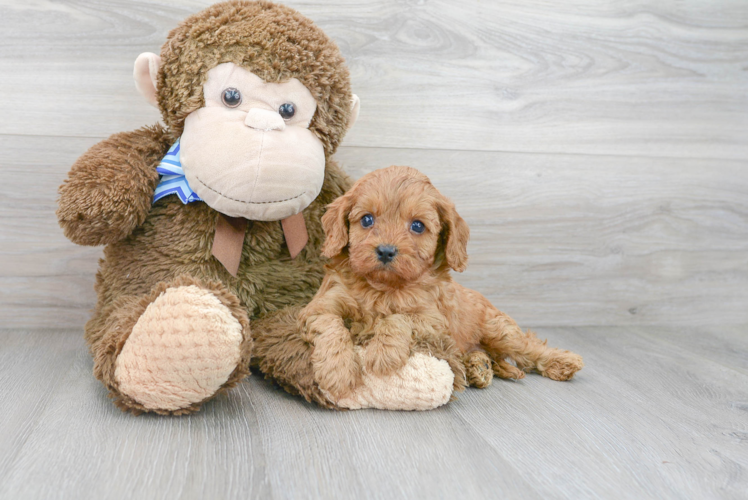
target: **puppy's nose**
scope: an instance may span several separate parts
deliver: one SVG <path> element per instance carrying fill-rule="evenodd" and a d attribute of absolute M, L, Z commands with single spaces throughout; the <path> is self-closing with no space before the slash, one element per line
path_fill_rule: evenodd
<path fill-rule="evenodd" d="M 378 260 L 384 264 L 386 264 L 392 261 L 398 253 L 397 248 L 391 245 L 380 245 L 376 247 L 376 251 Z"/>

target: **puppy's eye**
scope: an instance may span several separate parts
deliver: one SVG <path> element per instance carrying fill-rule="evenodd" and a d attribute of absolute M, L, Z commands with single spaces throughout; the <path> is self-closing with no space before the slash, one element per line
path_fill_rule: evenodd
<path fill-rule="evenodd" d="M 371 227 L 374 223 L 374 218 L 371 214 L 367 214 L 362 217 L 360 221 L 361 225 L 363 228 L 367 228 Z"/>
<path fill-rule="evenodd" d="M 230 108 L 234 108 L 240 105 L 242 101 L 242 97 L 240 91 L 235 88 L 228 88 L 223 91 L 221 98 L 224 105 Z"/>
<path fill-rule="evenodd" d="M 280 106 L 278 111 L 281 117 L 285 120 L 292 118 L 295 114 L 295 107 L 293 103 L 285 103 Z"/>
<path fill-rule="evenodd" d="M 425 229 L 425 225 L 420 221 L 416 220 L 411 223 L 410 229 L 415 233 L 419 234 L 423 233 Z"/>

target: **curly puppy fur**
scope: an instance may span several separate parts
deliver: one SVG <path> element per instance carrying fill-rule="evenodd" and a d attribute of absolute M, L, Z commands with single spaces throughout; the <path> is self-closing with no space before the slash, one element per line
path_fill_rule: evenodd
<path fill-rule="evenodd" d="M 437 191 L 426 176 L 412 168 L 394 166 L 371 173 L 358 180 L 350 191 L 330 205 L 322 220 L 326 235 L 323 253 L 332 259 L 319 291 L 299 315 L 300 327 L 313 335 L 314 349 L 311 359 L 317 383 L 330 393 L 340 396 L 349 393 L 358 383 L 362 372 L 352 347 L 358 343 L 368 343 L 370 347 L 365 362 L 369 371 L 385 375 L 403 366 L 417 338 L 450 344 L 448 350 L 459 349 L 460 359 L 466 365 L 468 381 L 476 387 L 488 387 L 493 372 L 504 378 L 522 378 L 524 370 L 535 370 L 555 380 L 568 380 L 583 366 L 581 357 L 571 352 L 549 348 L 531 333 L 524 333 L 510 317 L 497 310 L 485 297 L 454 282 L 449 269 L 463 271 L 467 264 L 468 225 L 456 212 L 454 204 Z M 377 250 L 381 245 L 395 247 L 396 255 L 389 263 L 379 258 Z M 410 225 L 418 219 L 426 227 L 422 233 L 413 232 Z M 362 227 L 361 220 L 368 214 L 375 220 L 370 227 Z M 464 374 L 461 366 L 456 372 L 463 384 Z M 507 362 L 507 357 L 515 361 L 516 367 Z"/>
<path fill-rule="evenodd" d="M 324 260 L 319 253 L 324 235 L 320 220 L 325 207 L 350 186 L 350 180 L 331 159 L 349 124 L 351 95 L 348 70 L 336 45 L 309 20 L 289 8 L 262 0 L 222 2 L 190 17 L 171 32 L 161 51 L 162 66 L 158 78 L 158 103 L 167 128 L 157 125 L 114 135 L 89 149 L 73 166 L 65 183 L 60 188 L 58 220 L 67 237 L 81 245 L 106 245 L 96 280 L 98 300 L 92 319 L 86 324 L 86 339 L 95 360 L 95 375 L 104 383 L 119 406 L 137 413 L 146 410 L 119 391 L 111 369 L 138 316 L 165 287 L 184 279 L 211 290 L 227 304 L 241 323 L 250 318 L 258 324 L 266 313 L 309 302 L 322 280 Z M 233 62 L 272 83 L 296 77 L 305 85 L 319 103 L 310 127 L 324 145 L 327 162 L 322 192 L 303 212 L 310 240 L 297 259 L 290 258 L 279 222 L 255 222 L 246 235 L 238 277 L 232 277 L 211 254 L 218 213 L 203 202 L 183 205 L 176 196 L 168 196 L 152 204 L 153 192 L 158 181 L 157 164 L 182 132 L 186 116 L 204 105 L 202 87 L 209 70 L 223 62 Z M 288 344 L 289 355 L 304 356 L 305 345 Z M 223 388 L 233 385 L 247 370 L 239 367 Z M 180 410 L 160 413 L 183 413 L 197 410 L 199 403 Z M 286 378 L 297 377 L 303 386 L 305 375 L 293 373 Z M 256 338 L 256 347 L 275 339 Z M 252 343 L 248 338 L 242 349 L 249 352 Z"/>

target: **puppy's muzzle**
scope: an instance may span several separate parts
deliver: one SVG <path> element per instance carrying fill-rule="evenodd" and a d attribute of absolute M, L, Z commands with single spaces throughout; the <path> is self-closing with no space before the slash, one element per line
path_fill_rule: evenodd
<path fill-rule="evenodd" d="M 376 252 L 378 260 L 383 264 L 387 264 L 393 260 L 398 253 L 397 248 L 391 245 L 380 245 L 376 247 Z"/>

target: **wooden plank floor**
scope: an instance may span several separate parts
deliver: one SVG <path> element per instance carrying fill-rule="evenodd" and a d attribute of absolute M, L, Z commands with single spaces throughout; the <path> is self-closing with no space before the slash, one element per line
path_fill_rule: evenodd
<path fill-rule="evenodd" d="M 390 164 L 409 164 L 423 171 L 452 199 L 471 226 L 470 267 L 458 280 L 484 293 L 523 325 L 584 356 L 587 365 L 574 382 L 561 384 L 533 375 L 518 383 L 498 382 L 485 391 L 469 390 L 445 407 L 428 413 L 327 412 L 288 395 L 256 375 L 189 418 L 131 417 L 114 408 L 91 373 L 93 365 L 82 341 L 82 327 L 94 302 L 93 279 L 101 249 L 76 247 L 64 238 L 55 220 L 56 189 L 77 157 L 103 137 L 156 122 L 159 114 L 141 100 L 132 83 L 132 62 L 141 51 L 158 51 L 171 27 L 212 0 L 0 0 L 0 436 L 0 499 L 213 498 L 748 498 L 748 76 L 748 3 L 743 0 L 618 0 L 549 2 L 545 0 L 296 0 L 285 2 L 316 21 L 340 45 L 351 70 L 353 89 L 362 98 L 362 115 L 336 156 L 353 177 Z"/>
<path fill-rule="evenodd" d="M 446 407 L 425 413 L 375 411 L 330 412 L 290 396 L 255 375 L 193 416 L 174 418 L 125 415 L 110 403 L 102 386 L 91 377 L 92 364 L 78 331 L 33 332 L 17 330 L 0 332 L 0 385 L 5 392 L 0 414 L 3 424 L 0 440 L 0 498 L 145 498 L 530 498 L 746 498 L 748 476 L 748 326 L 712 330 L 653 327 L 541 328 L 540 333 L 552 342 L 585 354 L 586 367 L 572 383 L 557 383 L 532 374 L 520 382 L 496 381 L 486 390 L 469 389 Z"/>

